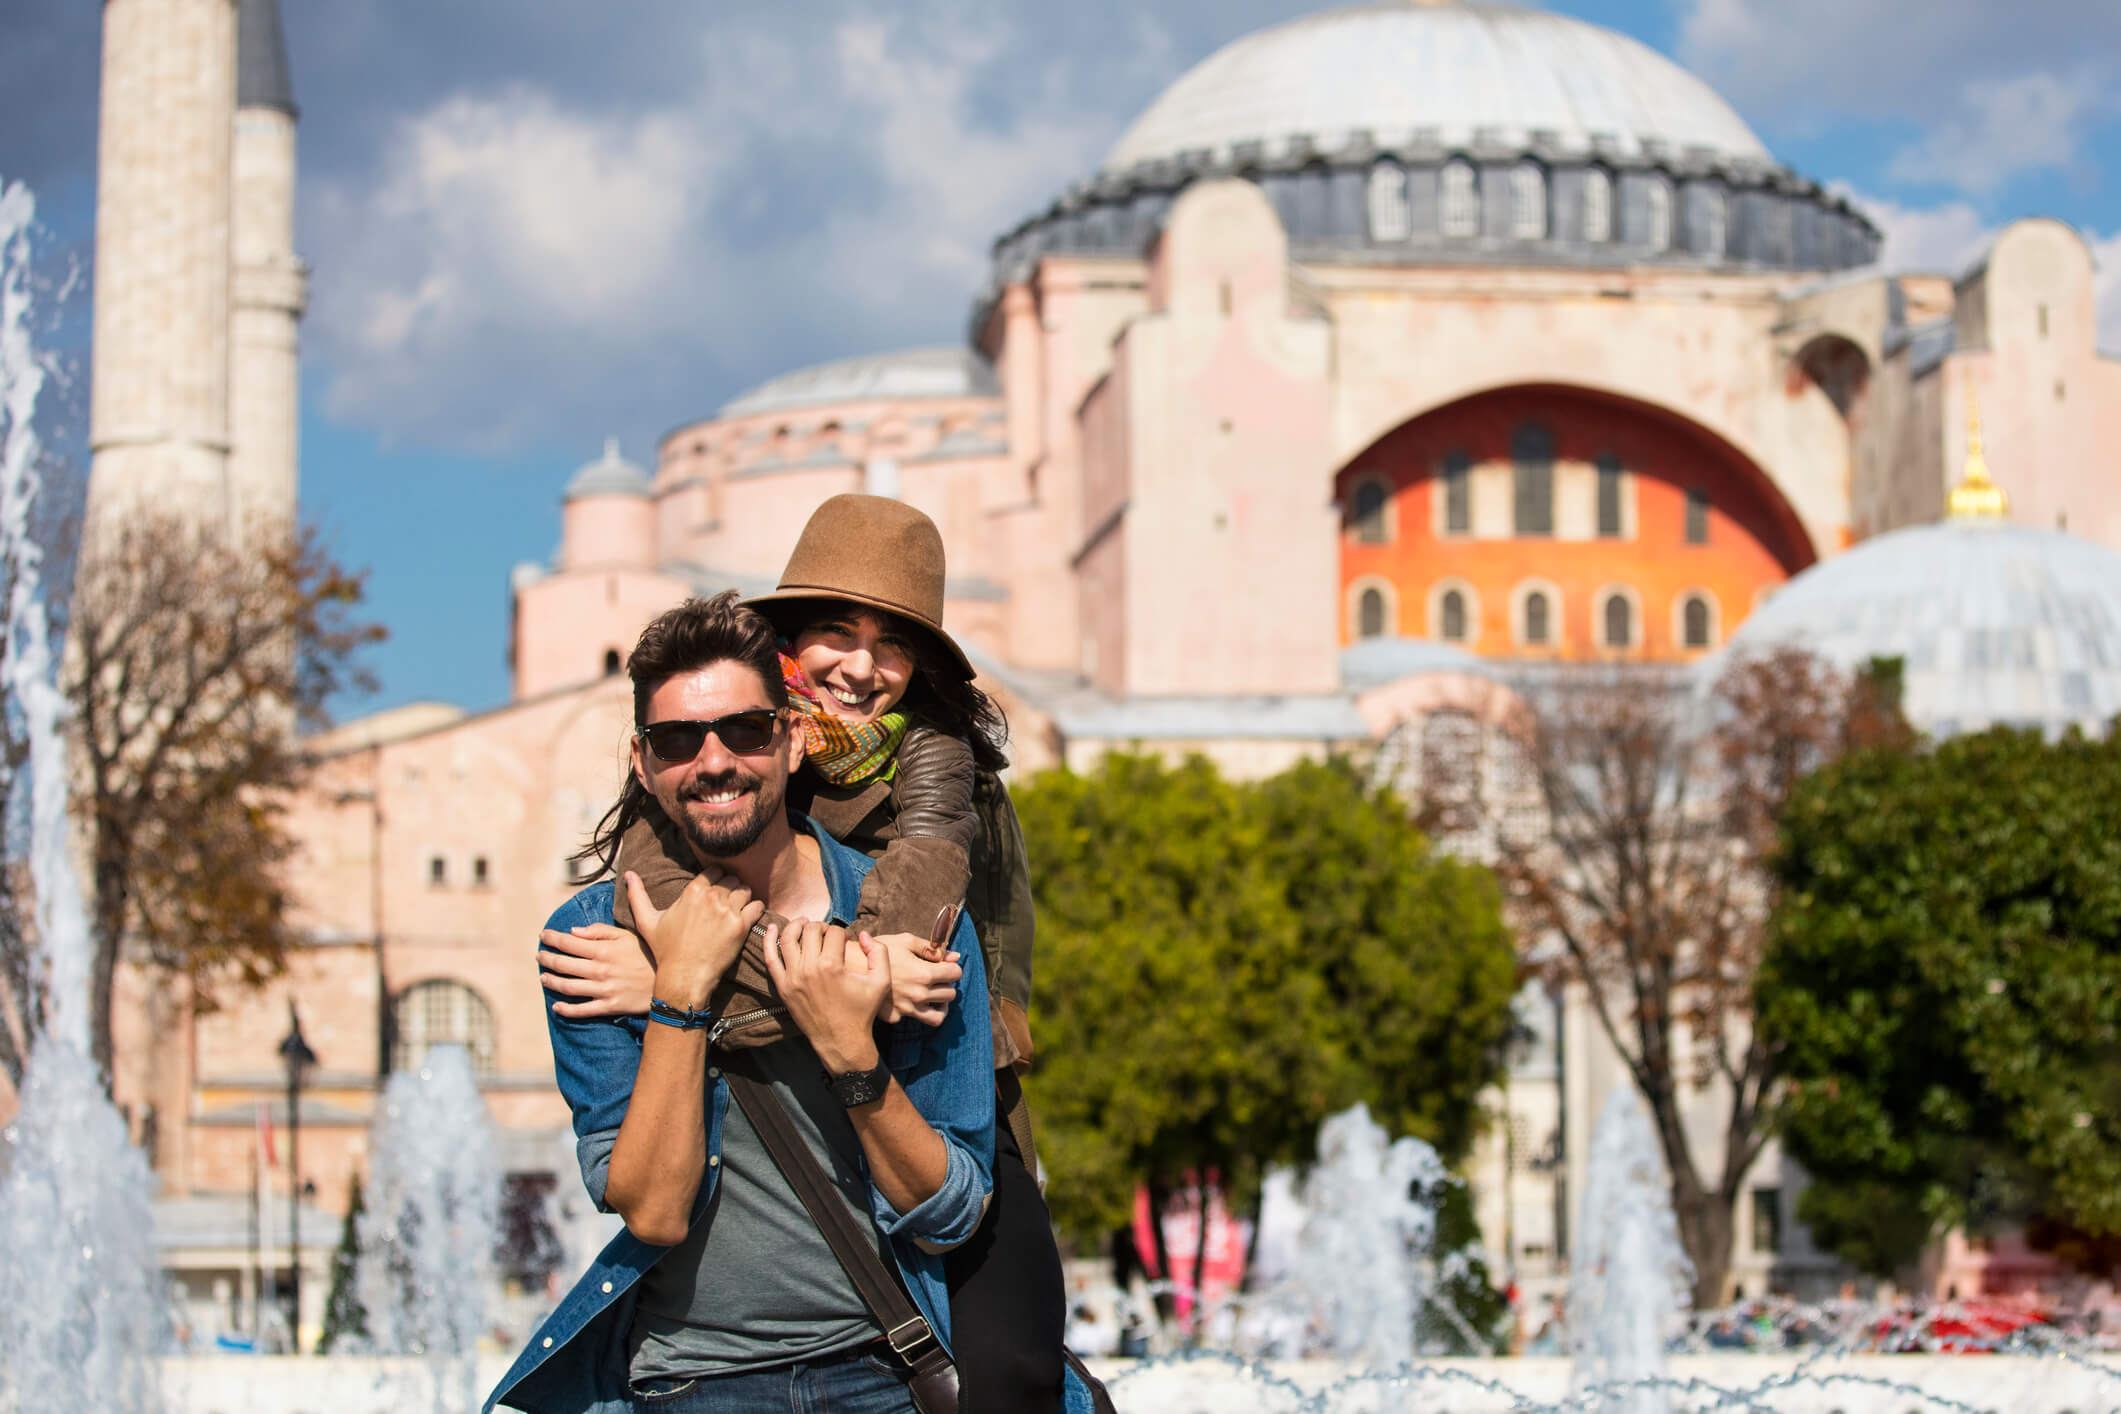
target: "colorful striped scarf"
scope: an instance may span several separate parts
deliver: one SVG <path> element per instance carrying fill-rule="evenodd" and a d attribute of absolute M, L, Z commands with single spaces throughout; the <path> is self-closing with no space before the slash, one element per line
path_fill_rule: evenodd
<path fill-rule="evenodd" d="M 785 685 L 805 739 L 806 761 L 827 780 L 840 785 L 860 785 L 874 779 L 888 779 L 895 770 L 895 756 L 910 722 L 905 711 L 892 710 L 873 722 L 851 722 L 829 714 L 816 687 L 793 657 L 783 651 L 780 656 Z"/>

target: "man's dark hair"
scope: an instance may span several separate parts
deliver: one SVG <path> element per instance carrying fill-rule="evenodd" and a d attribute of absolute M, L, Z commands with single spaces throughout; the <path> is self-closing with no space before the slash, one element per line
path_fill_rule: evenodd
<path fill-rule="evenodd" d="M 756 671 L 774 708 L 787 709 L 789 698 L 779 659 L 777 630 L 766 618 L 741 604 L 737 592 L 730 589 L 707 599 L 691 598 L 657 616 L 642 631 L 625 665 L 633 688 L 633 719 L 636 732 L 647 724 L 648 705 L 656 692 L 672 678 L 729 660 Z M 603 872 L 615 871 L 620 841 L 652 798 L 630 768 L 620 795 L 599 822 L 588 843 L 571 858 L 577 862 L 596 858 Z"/>
<path fill-rule="evenodd" d="M 727 590 L 708 599 L 691 598 L 657 616 L 643 629 L 625 666 L 633 686 L 634 725 L 637 731 L 646 725 L 646 714 L 651 697 L 672 677 L 732 660 L 757 672 L 775 708 L 786 708 L 790 699 L 779 661 L 777 629 L 765 617 L 741 604 L 736 590 Z"/>

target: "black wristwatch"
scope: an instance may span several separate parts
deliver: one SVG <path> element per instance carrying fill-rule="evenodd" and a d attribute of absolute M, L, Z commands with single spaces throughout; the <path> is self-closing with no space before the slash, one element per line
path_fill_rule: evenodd
<path fill-rule="evenodd" d="M 836 1075 L 826 1072 L 827 1084 L 834 1095 L 848 1108 L 854 1108 L 874 1102 L 884 1097 L 889 1087 L 891 1075 L 887 1065 L 881 1060 L 871 1069 Z"/>

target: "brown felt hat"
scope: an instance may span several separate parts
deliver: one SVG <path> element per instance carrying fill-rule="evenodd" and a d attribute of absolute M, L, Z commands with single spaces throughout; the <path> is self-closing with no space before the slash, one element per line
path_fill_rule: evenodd
<path fill-rule="evenodd" d="M 848 493 L 825 500 L 807 521 L 774 592 L 745 601 L 785 630 L 794 625 L 788 611 L 803 601 L 852 603 L 888 612 L 929 631 L 968 680 L 976 674 L 967 657 L 942 626 L 945 589 L 945 555 L 941 535 L 932 520 L 915 508 L 890 497 Z"/>

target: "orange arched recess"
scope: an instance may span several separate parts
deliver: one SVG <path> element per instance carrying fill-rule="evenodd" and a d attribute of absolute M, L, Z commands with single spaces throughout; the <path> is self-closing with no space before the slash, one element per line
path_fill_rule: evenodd
<path fill-rule="evenodd" d="M 1804 525 L 1769 476 L 1729 442 L 1678 412 L 1593 390 L 1560 385 L 1516 385 L 1476 394 L 1417 416 L 1382 436 L 1336 473 L 1336 493 L 1343 510 L 1341 567 L 1343 643 L 1363 635 L 1362 599 L 1387 585 L 1396 610 L 1387 633 L 1435 638 L 1462 627 L 1464 647 L 1489 656 L 1687 658 L 1719 645 L 1769 590 L 1818 558 Z M 1517 461 L 1551 449 L 1551 527 L 1540 531 L 1536 494 L 1526 530 L 1519 522 Z M 1626 645 L 1611 642 L 1614 629 L 1626 629 Z M 1707 642 L 1687 639 L 1707 623 Z"/>

